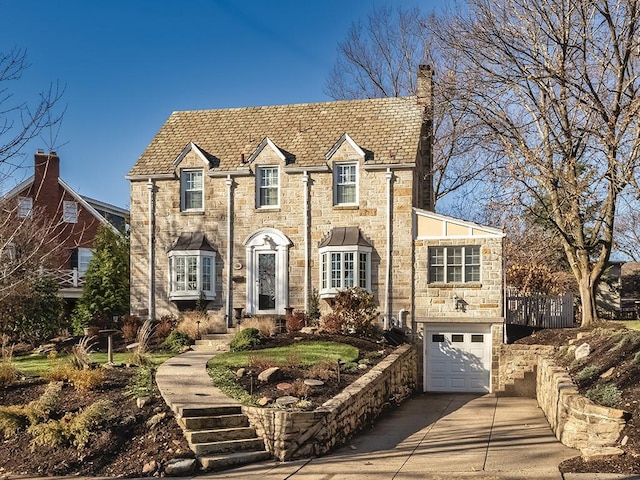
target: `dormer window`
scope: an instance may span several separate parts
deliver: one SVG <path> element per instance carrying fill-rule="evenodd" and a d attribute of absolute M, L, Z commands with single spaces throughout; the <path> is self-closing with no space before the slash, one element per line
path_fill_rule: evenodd
<path fill-rule="evenodd" d="M 203 169 L 197 169 L 195 170 L 182 170 L 181 177 L 181 211 L 201 211 L 204 209 L 203 178 Z"/>
<path fill-rule="evenodd" d="M 358 184 L 357 165 L 356 161 L 351 163 L 339 163 L 334 165 L 333 187 L 334 195 L 334 205 L 358 205 Z"/>
<path fill-rule="evenodd" d="M 279 166 L 259 166 L 256 171 L 257 183 L 257 207 L 260 208 L 279 207 Z"/>

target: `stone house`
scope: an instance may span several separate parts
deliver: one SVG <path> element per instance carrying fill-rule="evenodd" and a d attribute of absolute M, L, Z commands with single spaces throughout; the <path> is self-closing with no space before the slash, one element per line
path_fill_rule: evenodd
<path fill-rule="evenodd" d="M 424 65 L 419 68 L 417 96 L 287 105 L 173 112 L 126 177 L 131 181 L 131 312 L 156 317 L 193 308 L 198 300 L 206 300 L 209 313 L 223 317 L 231 327 L 237 315 L 281 315 L 292 309 L 308 312 L 311 296 L 317 291 L 323 312 L 329 312 L 336 291 L 355 285 L 373 292 L 386 325 L 424 325 L 437 310 L 441 322 L 489 325 L 502 322 L 501 273 L 495 278 L 495 269 L 502 269 L 501 232 L 479 226 L 470 227 L 473 235 L 459 235 L 453 226 L 433 242 L 419 235 L 432 210 L 432 71 Z M 467 301 L 465 308 L 447 316 L 451 301 L 436 308 L 445 291 Z M 485 267 L 491 278 L 491 295 L 480 295 L 485 288 Z M 456 281 L 461 288 L 432 288 Z M 453 277 L 459 266 L 471 276 Z M 452 241 L 450 252 L 440 249 L 448 239 Z M 449 224 L 464 228 L 468 223 L 453 220 Z M 447 217 L 437 216 L 435 221 L 449 222 Z M 469 281 L 474 295 L 466 294 Z"/>
<path fill-rule="evenodd" d="M 49 249 L 55 252 L 47 272 L 57 280 L 59 285 L 59 294 L 65 301 L 65 307 L 68 312 L 72 311 L 75 301 L 82 295 L 83 277 L 92 256 L 92 247 L 99 225 L 106 224 L 118 232 L 125 226 L 129 211 L 79 194 L 60 178 L 60 159 L 56 152 L 45 153 L 39 150 L 34 157 L 34 174 L 17 185 L 4 195 L 1 200 L 4 207 L 19 219 L 32 219 L 35 215 L 39 221 L 44 221 L 48 226 L 44 233 L 48 237 Z"/>

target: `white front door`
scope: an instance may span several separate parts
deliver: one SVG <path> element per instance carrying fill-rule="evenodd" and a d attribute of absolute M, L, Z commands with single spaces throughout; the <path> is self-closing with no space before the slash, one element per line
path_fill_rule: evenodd
<path fill-rule="evenodd" d="M 425 328 L 424 343 L 424 391 L 441 392 L 481 392 L 485 393 L 490 391 L 491 355 L 491 326 L 484 324 L 471 325 L 467 324 L 445 324 L 433 325 L 427 324 Z"/>

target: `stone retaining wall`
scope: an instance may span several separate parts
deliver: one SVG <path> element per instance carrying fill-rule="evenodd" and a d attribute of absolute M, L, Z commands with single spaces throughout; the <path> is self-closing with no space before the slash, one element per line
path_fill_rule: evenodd
<path fill-rule="evenodd" d="M 335 446 L 343 444 L 357 432 L 372 422 L 382 411 L 385 406 L 397 404 L 414 392 L 417 381 L 417 352 L 413 345 L 406 344 L 399 348 L 336 396 L 313 411 L 290 411 L 273 408 L 243 407 L 243 411 L 249 418 L 250 423 L 264 440 L 266 448 L 281 461 L 324 454 Z"/>
<path fill-rule="evenodd" d="M 512 396 L 523 396 L 535 398 L 536 394 L 535 376 L 531 377 L 531 385 L 517 384 L 519 382 L 525 382 L 525 372 L 535 372 L 538 364 L 538 357 L 551 355 L 554 351 L 554 347 L 550 345 L 531 345 L 509 344 L 500 344 L 497 387 L 493 391 L 499 395 L 503 392 L 507 391 Z M 517 386 L 509 390 L 508 386 Z"/>
<path fill-rule="evenodd" d="M 538 362 L 537 373 L 537 402 L 545 414 L 553 431 L 558 439 L 566 446 L 583 450 L 611 446 L 615 445 L 626 422 L 626 413 L 621 410 L 597 405 L 578 393 L 576 386 L 563 368 L 556 366 L 552 359 L 540 357 Z"/>

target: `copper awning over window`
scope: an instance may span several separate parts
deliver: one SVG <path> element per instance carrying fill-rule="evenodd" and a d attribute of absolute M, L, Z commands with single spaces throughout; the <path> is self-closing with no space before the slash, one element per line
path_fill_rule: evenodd
<path fill-rule="evenodd" d="M 361 246 L 372 247 L 371 243 L 366 239 L 364 237 L 358 227 L 337 227 L 332 229 L 324 239 L 320 242 L 319 247 L 320 248 L 336 246 Z"/>
<path fill-rule="evenodd" d="M 202 232 L 183 232 L 176 241 L 169 251 L 191 251 L 189 250 L 198 251 L 218 251 L 209 242 L 206 237 Z"/>

